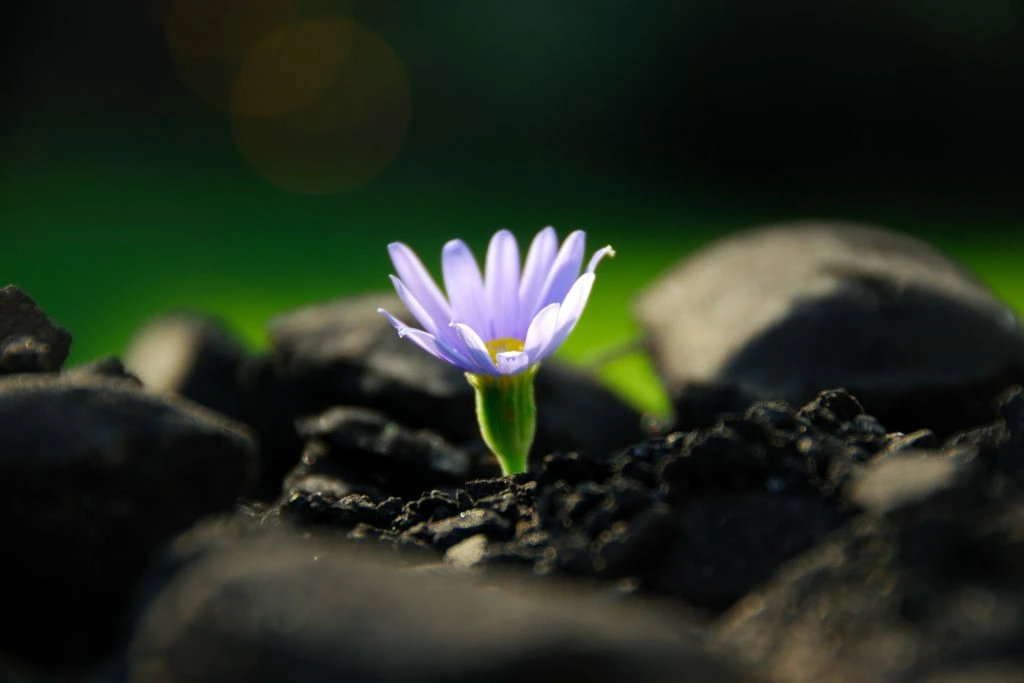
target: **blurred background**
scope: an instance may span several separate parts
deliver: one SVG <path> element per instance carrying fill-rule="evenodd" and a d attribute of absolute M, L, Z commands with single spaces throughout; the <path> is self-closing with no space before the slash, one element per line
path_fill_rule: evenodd
<path fill-rule="evenodd" d="M 70 364 L 121 352 L 134 330 L 150 316 L 174 308 L 219 314 L 255 350 L 265 343 L 263 327 L 278 312 L 340 295 L 389 288 L 386 242 L 402 239 L 437 270 L 442 242 L 460 235 L 481 251 L 493 230 L 507 226 L 524 241 L 544 225 L 588 231 L 591 249 L 611 242 L 619 257 L 602 265 L 591 304 L 562 357 L 599 369 L 605 380 L 645 410 L 664 411 L 665 403 L 641 354 L 616 354 L 638 337 L 628 306 L 638 290 L 694 248 L 745 226 L 791 218 L 830 217 L 871 222 L 925 237 L 967 263 L 1020 311 L 1024 306 L 1024 185 L 1024 4 L 1019 0 L 670 0 L 448 1 L 352 0 L 36 0 L 3 10 L 3 106 L 0 112 L 0 281 L 18 283 L 75 336 Z"/>

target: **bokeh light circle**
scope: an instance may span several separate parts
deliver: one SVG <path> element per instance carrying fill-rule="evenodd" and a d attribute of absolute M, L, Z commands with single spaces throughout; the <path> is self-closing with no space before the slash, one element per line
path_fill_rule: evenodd
<path fill-rule="evenodd" d="M 410 93 L 404 65 L 387 43 L 373 32 L 348 19 L 324 18 L 294 22 L 278 28 L 251 51 L 240 67 L 231 94 L 232 131 L 239 150 L 255 171 L 272 183 L 291 190 L 309 193 L 333 193 L 350 190 L 363 184 L 385 169 L 400 149 L 410 118 Z"/>
<path fill-rule="evenodd" d="M 172 60 L 182 82 L 202 100 L 226 112 L 230 103 L 231 90 L 239 67 L 256 46 L 279 27 L 303 19 L 308 9 L 304 0 L 169 0 L 164 8 L 154 4 L 151 13 L 155 19 L 162 19 L 167 44 Z M 332 2 L 332 16 L 351 17 L 351 6 L 347 0 Z"/>

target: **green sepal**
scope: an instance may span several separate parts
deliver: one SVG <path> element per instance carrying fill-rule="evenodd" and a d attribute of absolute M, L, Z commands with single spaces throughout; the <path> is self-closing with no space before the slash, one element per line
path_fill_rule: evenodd
<path fill-rule="evenodd" d="M 540 365 L 534 365 L 520 374 L 495 376 L 471 373 L 466 373 L 467 379 L 475 391 L 476 413 L 484 441 L 496 456 L 505 475 L 525 472 L 527 465 L 527 458 L 536 432 L 536 408 L 534 396 L 534 378 Z"/>

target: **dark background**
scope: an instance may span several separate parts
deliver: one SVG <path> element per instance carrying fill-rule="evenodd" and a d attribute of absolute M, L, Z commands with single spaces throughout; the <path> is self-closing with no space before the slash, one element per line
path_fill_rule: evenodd
<path fill-rule="evenodd" d="M 871 221 L 924 236 L 968 262 L 1014 304 L 1024 303 L 1024 282 L 1019 278 L 1024 102 L 1024 4 L 1018 0 L 686 0 L 630 3 L 601 0 L 444 1 L 212 0 L 58 2 L 38 0 L 5 10 L 3 100 L 0 122 L 0 273 L 23 286 L 76 335 L 73 361 L 121 351 L 134 328 L 153 313 L 180 306 L 218 313 L 258 347 L 267 318 L 284 309 L 349 292 L 387 288 L 386 242 L 408 240 L 432 266 L 443 240 L 463 235 L 478 249 L 497 227 L 510 227 L 524 240 L 543 225 L 589 230 L 593 247 L 611 241 L 620 257 L 602 267 L 601 284 L 567 356 L 584 362 L 636 335 L 627 307 L 633 292 L 691 249 L 721 234 L 760 222 L 815 216 Z M 343 28 L 349 91 L 298 96 L 304 104 L 278 119 L 239 111 L 238 80 L 256 53 L 295 23 Z M 329 32 L 321 43 L 300 38 L 274 78 L 249 78 L 252 101 L 270 109 L 321 76 L 337 43 Z M 639 360 L 607 369 L 607 379 L 645 406 L 662 406 Z M 350 130 L 339 134 L 332 123 L 352 116 Z"/>

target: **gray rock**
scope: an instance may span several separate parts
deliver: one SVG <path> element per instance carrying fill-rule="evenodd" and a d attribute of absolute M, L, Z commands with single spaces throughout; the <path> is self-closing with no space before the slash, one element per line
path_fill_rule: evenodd
<path fill-rule="evenodd" d="M 162 392 L 173 392 L 231 417 L 241 418 L 241 408 L 236 376 L 246 353 L 241 344 L 219 319 L 195 313 L 175 313 L 161 316 L 151 321 L 137 331 L 129 343 L 124 355 L 124 363 L 127 370 L 137 376 L 147 388 Z"/>
<path fill-rule="evenodd" d="M 295 395 L 300 416 L 316 414 L 331 406 L 347 404 L 375 408 L 412 428 L 431 428 L 458 444 L 480 439 L 474 415 L 473 394 L 462 371 L 430 357 L 410 342 L 400 339 L 386 319 L 375 311 L 380 305 L 412 322 L 396 296 L 384 294 L 372 294 L 310 306 L 274 319 L 270 325 L 273 367 L 281 384 Z M 555 450 L 586 450 L 605 455 L 642 437 L 638 413 L 591 377 L 554 360 L 543 364 L 536 380 L 538 423 L 534 456 Z"/>
<path fill-rule="evenodd" d="M 25 372 L 58 371 L 70 352 L 71 336 L 67 330 L 53 323 L 32 298 L 16 286 L 8 285 L 0 289 L 0 375 Z"/>
<path fill-rule="evenodd" d="M 1013 312 L 969 271 L 920 240 L 885 230 L 843 223 L 807 222 L 763 227 L 721 240 L 691 256 L 645 291 L 638 299 L 636 313 L 647 334 L 658 370 L 672 395 L 681 421 L 701 421 L 722 410 L 739 411 L 754 398 L 781 398 L 798 406 L 824 388 L 845 387 L 888 428 L 907 432 L 924 427 L 947 433 L 996 418 L 991 401 L 1003 388 L 1024 378 L 1024 335 Z"/>
<path fill-rule="evenodd" d="M 317 681 L 452 683 L 478 681 L 679 681 L 727 683 L 740 680 L 729 668 L 701 651 L 692 634 L 698 627 L 692 621 L 654 609 L 641 610 L 638 605 L 610 604 L 550 586 L 546 589 L 507 579 L 495 580 L 485 588 L 430 572 L 404 572 L 364 550 L 356 557 L 351 546 L 322 539 L 268 538 L 209 553 L 186 567 L 144 615 L 130 651 L 131 680 L 136 683 L 163 683 Z"/>
<path fill-rule="evenodd" d="M 766 584 L 736 604 L 719 622 L 713 639 L 719 651 L 777 682 L 806 683 L 1017 680 L 994 675 L 1024 671 L 1020 642 L 1024 634 L 1024 579 L 1019 568 L 1024 565 L 1024 512 L 1019 485 L 999 466 L 994 443 L 981 443 L 972 455 L 962 445 L 951 451 L 905 453 L 882 457 L 850 487 L 851 497 L 869 510 L 827 541 L 795 559 Z"/>
<path fill-rule="evenodd" d="M 0 621 L 0 646 L 29 659 L 55 664 L 94 656 L 114 639 L 135 582 L 155 546 L 204 515 L 231 507 L 255 477 L 255 445 L 248 430 L 192 403 L 147 393 L 123 380 L 75 374 L 16 375 L 0 380 L 0 509 L 7 551 L 4 558 L 5 580 L 0 583 L 0 603 L 5 617 Z"/>

